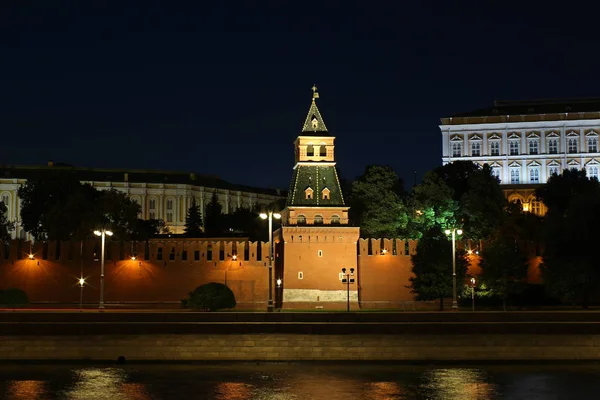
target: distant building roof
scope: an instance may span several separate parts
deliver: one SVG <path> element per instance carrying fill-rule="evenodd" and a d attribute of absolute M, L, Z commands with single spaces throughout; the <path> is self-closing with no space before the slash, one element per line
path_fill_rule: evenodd
<path fill-rule="evenodd" d="M 591 119 L 600 118 L 600 98 L 577 98 L 573 99 L 545 99 L 529 100 L 507 101 L 495 101 L 491 107 L 476 110 L 468 112 L 458 113 L 441 119 L 443 124 L 489 123 L 504 122 L 520 122 L 552 120 Z"/>
<path fill-rule="evenodd" d="M 193 172 L 187 172 L 152 170 L 138 170 L 116 169 L 93 168 L 77 167 L 62 163 L 55 163 L 49 162 L 47 166 L 31 165 L 0 165 L 0 179 L 35 179 L 58 172 L 73 173 L 79 181 L 98 182 L 120 182 L 143 183 L 184 184 L 236 191 L 240 191 L 285 197 L 285 190 L 252 187 L 244 185 L 232 184 L 215 176 L 198 174 Z"/>

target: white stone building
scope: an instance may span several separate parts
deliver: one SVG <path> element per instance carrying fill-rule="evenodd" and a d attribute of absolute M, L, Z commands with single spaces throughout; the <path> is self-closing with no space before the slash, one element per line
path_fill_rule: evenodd
<path fill-rule="evenodd" d="M 543 204 L 536 201 L 533 193 L 536 187 L 545 183 L 552 174 L 560 174 L 565 168 L 585 169 L 588 176 L 599 178 L 600 156 L 598 141 L 600 132 L 600 99 L 569 99 L 565 100 L 541 100 L 504 102 L 496 101 L 493 107 L 455 115 L 441 119 L 443 165 L 458 160 L 469 160 L 481 165 L 485 163 L 489 164 L 502 185 L 509 200 L 520 200 L 525 210 L 540 214 L 545 213 Z"/>
<path fill-rule="evenodd" d="M 232 184 L 213 176 L 200 175 L 195 173 L 143 170 L 128 170 L 80 168 L 49 162 L 47 166 L 0 166 L 0 199 L 7 207 L 8 220 L 15 222 L 14 238 L 31 239 L 20 224 L 20 200 L 17 194 L 18 188 L 28 180 L 53 171 L 62 171 L 75 174 L 82 183 L 88 183 L 99 190 L 114 189 L 125 193 L 140 205 L 142 210 L 141 219 L 163 219 L 173 234 L 183 233 L 186 214 L 194 197 L 203 214 L 216 189 L 223 213 L 232 213 L 239 208 L 251 208 L 257 205 L 268 205 L 286 197 L 285 192 L 273 189 L 264 189 Z"/>

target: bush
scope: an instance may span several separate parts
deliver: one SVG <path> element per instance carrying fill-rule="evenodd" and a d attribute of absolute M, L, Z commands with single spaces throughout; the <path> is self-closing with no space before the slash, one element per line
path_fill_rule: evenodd
<path fill-rule="evenodd" d="M 226 285 L 220 283 L 212 282 L 198 287 L 189 293 L 189 297 L 182 300 L 182 305 L 187 308 L 197 309 L 207 311 L 215 311 L 221 309 L 228 309 L 236 307 L 236 302 L 234 294 Z"/>
<path fill-rule="evenodd" d="M 9 306 L 24 305 L 30 303 L 27 294 L 23 290 L 15 288 L 10 288 L 5 290 L 0 290 L 0 304 Z"/>

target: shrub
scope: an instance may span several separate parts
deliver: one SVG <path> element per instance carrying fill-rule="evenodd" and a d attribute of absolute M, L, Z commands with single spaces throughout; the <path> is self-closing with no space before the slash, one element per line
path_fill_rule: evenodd
<path fill-rule="evenodd" d="M 212 282 L 198 287 L 189 293 L 189 298 L 181 300 L 184 307 L 208 311 L 215 311 L 221 309 L 228 309 L 236 307 L 236 302 L 234 294 L 226 285 L 220 283 Z"/>
<path fill-rule="evenodd" d="M 23 290 L 15 288 L 10 288 L 0 292 L 0 304 L 7 305 L 7 306 L 24 305 L 30 303 L 27 294 Z"/>

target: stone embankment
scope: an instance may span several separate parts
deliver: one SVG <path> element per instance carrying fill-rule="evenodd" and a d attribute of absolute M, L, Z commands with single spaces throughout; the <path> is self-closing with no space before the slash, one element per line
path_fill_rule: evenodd
<path fill-rule="evenodd" d="M 555 312 L 475 313 L 457 312 L 435 313 L 255 313 L 131 312 L 64 312 L 0 312 L 0 361 L 33 360 L 115 360 L 122 355 L 129 361 L 291 361 L 303 360 L 332 361 L 354 360 L 361 361 L 432 362 L 439 361 L 469 362 L 504 361 L 537 361 L 544 360 L 567 361 L 600 360 L 600 312 Z"/>

